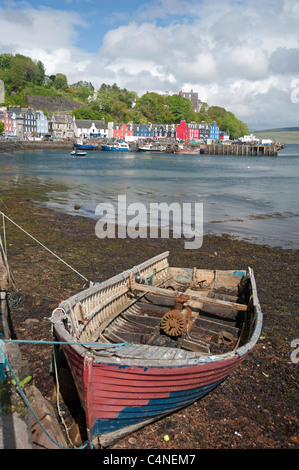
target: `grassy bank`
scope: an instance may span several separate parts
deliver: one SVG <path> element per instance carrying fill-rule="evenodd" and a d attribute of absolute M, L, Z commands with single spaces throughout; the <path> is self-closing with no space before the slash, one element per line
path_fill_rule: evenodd
<path fill-rule="evenodd" d="M 270 139 L 275 142 L 278 142 L 288 144 L 299 144 L 299 131 L 291 131 L 281 130 L 283 131 L 272 129 L 274 130 L 264 131 L 256 131 L 255 134 L 259 139 Z"/>

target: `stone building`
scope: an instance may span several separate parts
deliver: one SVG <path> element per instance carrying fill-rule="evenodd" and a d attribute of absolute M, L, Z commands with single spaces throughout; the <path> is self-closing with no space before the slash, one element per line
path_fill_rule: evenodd
<path fill-rule="evenodd" d="M 71 114 L 66 112 L 61 112 L 57 114 L 53 113 L 48 117 L 49 127 L 49 132 L 53 138 L 60 139 L 66 139 L 66 138 L 70 139 L 74 138 L 74 122 Z"/>
<path fill-rule="evenodd" d="M 194 93 L 192 89 L 191 90 L 190 92 L 183 92 L 182 89 L 179 93 L 179 96 L 182 97 L 187 98 L 191 103 L 191 109 L 196 112 L 199 113 L 201 105 L 201 101 L 198 98 L 198 93 L 195 92 Z"/>

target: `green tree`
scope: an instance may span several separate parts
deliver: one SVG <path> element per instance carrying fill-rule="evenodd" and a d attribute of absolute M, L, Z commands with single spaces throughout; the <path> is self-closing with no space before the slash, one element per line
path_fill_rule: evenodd
<path fill-rule="evenodd" d="M 101 110 L 105 113 L 111 113 L 112 108 L 113 100 L 109 94 L 105 91 L 101 89 L 98 93 L 97 98 L 91 105 L 92 109 L 93 108 L 97 107 L 100 111 Z"/>
<path fill-rule="evenodd" d="M 6 69 L 10 67 L 11 62 L 13 59 L 13 55 L 11 54 L 0 54 L 0 69 Z"/>
<path fill-rule="evenodd" d="M 36 62 L 37 68 L 38 73 L 37 74 L 36 83 L 39 85 L 43 85 L 45 80 L 45 69 L 44 64 L 40 61 Z"/>
<path fill-rule="evenodd" d="M 79 99 L 80 99 L 85 102 L 86 102 L 88 98 L 92 93 L 90 89 L 85 86 L 80 86 L 76 91 L 77 96 L 78 94 Z"/>
<path fill-rule="evenodd" d="M 166 106 L 165 100 L 163 96 L 156 93 L 153 92 L 144 94 L 141 98 L 137 100 L 136 107 L 136 111 L 140 112 L 143 115 L 147 118 L 148 122 L 153 122 L 151 123 L 157 122 L 157 118 L 162 117 L 165 112 L 165 104 Z"/>
<path fill-rule="evenodd" d="M 54 83 L 54 87 L 58 90 L 63 91 L 67 91 L 68 89 L 68 85 L 67 78 L 64 74 L 60 73 L 57 73 L 55 77 Z"/>
<path fill-rule="evenodd" d="M 0 122 L 0 134 L 2 134 L 4 130 L 4 124 L 1 120 Z"/>
<path fill-rule="evenodd" d="M 17 91 L 22 89 L 24 87 L 26 80 L 26 70 L 24 62 L 20 59 L 19 58 L 15 58 L 10 67 L 9 72 L 9 80 L 7 84 L 13 91 Z"/>

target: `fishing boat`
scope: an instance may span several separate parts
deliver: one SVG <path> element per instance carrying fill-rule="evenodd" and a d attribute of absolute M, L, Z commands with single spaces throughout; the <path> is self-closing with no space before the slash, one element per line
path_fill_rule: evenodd
<path fill-rule="evenodd" d="M 161 146 L 153 146 L 153 144 L 145 144 L 144 146 L 138 147 L 138 150 L 142 152 L 158 153 L 165 152 L 165 148 L 164 147 L 160 145 Z"/>
<path fill-rule="evenodd" d="M 83 142 L 82 141 L 78 141 L 75 145 L 74 143 L 74 150 L 78 149 L 81 150 L 96 150 L 97 147 L 95 145 L 87 144 L 83 144 Z"/>
<path fill-rule="evenodd" d="M 224 271 L 173 267 L 169 266 L 169 252 L 165 252 L 105 281 L 90 287 L 62 302 L 52 313 L 53 337 L 59 342 L 68 362 L 85 413 L 88 436 L 94 446 L 108 446 L 123 436 L 196 401 L 216 387 L 241 364 L 258 340 L 262 326 L 262 314 L 257 295 L 256 283 L 252 269 Z"/>
<path fill-rule="evenodd" d="M 83 151 L 77 150 L 73 150 L 71 153 L 71 155 L 80 156 L 86 156 L 87 154 L 88 153 Z"/>
<path fill-rule="evenodd" d="M 125 142 L 117 142 L 113 143 L 109 143 L 111 144 L 102 145 L 102 150 L 107 151 L 131 151 L 131 149 L 127 143 Z"/>

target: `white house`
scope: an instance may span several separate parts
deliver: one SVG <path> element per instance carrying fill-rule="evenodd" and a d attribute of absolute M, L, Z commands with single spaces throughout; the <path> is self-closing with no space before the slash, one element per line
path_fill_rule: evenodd
<path fill-rule="evenodd" d="M 97 137 L 106 138 L 108 137 L 108 129 L 106 124 L 104 120 L 86 120 L 74 119 L 74 125 L 75 137 L 82 139 L 87 138 Z"/>
<path fill-rule="evenodd" d="M 37 132 L 38 136 L 42 137 L 48 134 L 49 130 L 49 126 L 47 117 L 44 115 L 43 111 L 36 111 L 36 118 Z"/>

